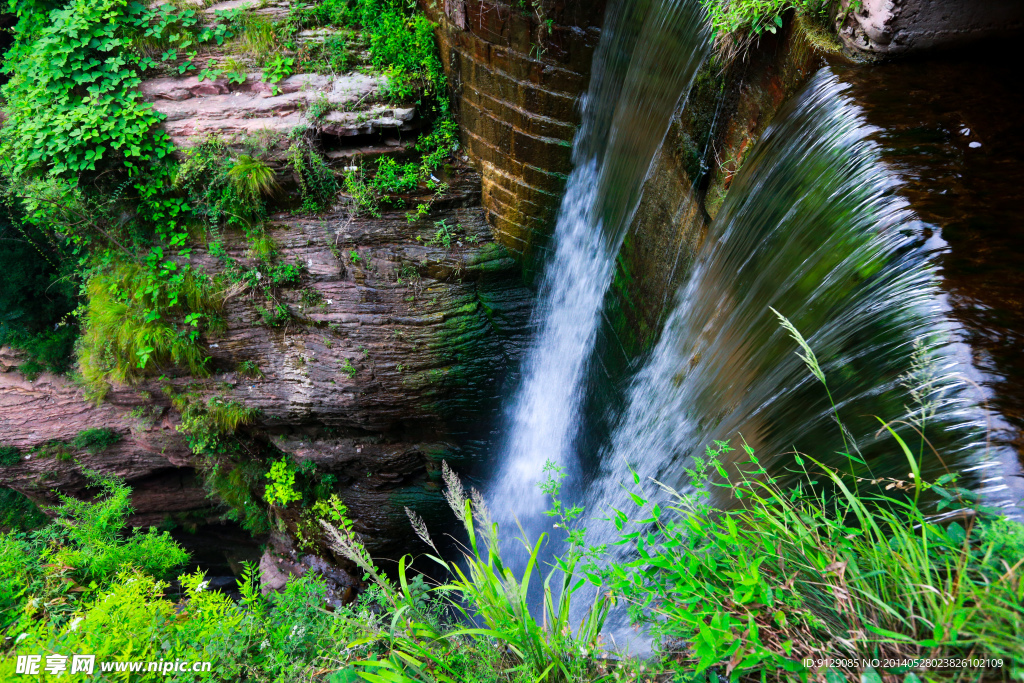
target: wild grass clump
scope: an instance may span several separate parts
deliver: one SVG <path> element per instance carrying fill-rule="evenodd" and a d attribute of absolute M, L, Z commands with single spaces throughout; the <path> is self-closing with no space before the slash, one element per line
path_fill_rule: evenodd
<path fill-rule="evenodd" d="M 622 534 L 639 559 L 610 568 L 608 587 L 628 602 L 633 622 L 652 630 L 665 656 L 701 680 L 805 677 L 858 681 L 864 670 L 854 662 L 878 660 L 895 662 L 936 658 L 1001 659 L 1008 670 L 1024 673 L 1024 590 L 1021 567 L 1024 556 L 1024 527 L 1004 519 L 971 517 L 967 524 L 930 515 L 908 498 L 885 495 L 881 486 L 870 492 L 853 492 L 848 478 L 808 458 L 796 456 L 808 479 L 792 490 L 781 490 L 745 445 L 748 459 L 739 474 L 716 484 L 732 497 L 738 509 L 720 510 L 707 505 L 707 490 L 687 495 L 666 488 L 672 501 L 663 508 L 636 497 L 643 524 Z M 693 476 L 702 481 L 724 470 L 720 456 L 733 449 L 721 441 L 696 463 Z M 850 663 L 845 667 L 803 663 L 808 659 Z M 877 668 L 880 676 L 899 672 L 899 663 Z M 618 513 L 617 525 L 627 530 L 626 513 Z"/>
<path fill-rule="evenodd" d="M 178 427 L 179 431 L 186 435 L 186 439 L 194 453 L 198 455 L 212 455 L 223 452 L 223 438 L 235 434 L 239 428 L 253 423 L 259 414 L 259 409 L 248 407 L 237 401 L 216 395 L 205 398 L 195 393 L 176 393 L 168 391 L 173 404 L 181 415 L 181 423 Z"/>
<path fill-rule="evenodd" d="M 558 520 L 554 527 L 567 532 L 568 549 L 543 575 L 543 606 L 540 621 L 529 609 L 530 586 L 541 570 L 541 551 L 549 537 L 545 532 L 534 542 L 520 538 L 530 558 L 520 576 L 502 561 L 498 528 L 481 494 L 477 490 L 467 493 L 457 475 L 444 463 L 445 498 L 467 534 L 468 544 L 463 549 L 461 561 L 450 562 L 443 559 L 423 520 L 411 510 L 406 510 L 415 532 L 435 553 L 427 556 L 441 567 L 447 579 L 431 591 L 445 608 L 461 616 L 457 623 L 429 618 L 425 605 L 425 586 L 409 579 L 407 571 L 411 557 L 403 557 L 399 563 L 397 587 L 376 568 L 347 518 L 337 525 L 321 520 L 334 550 L 364 571 L 394 614 L 391 628 L 372 631 L 357 645 L 376 644 L 376 656 L 352 662 L 352 669 L 366 680 L 410 681 L 459 680 L 462 658 L 452 655 L 463 649 L 491 651 L 496 645 L 503 649 L 501 674 L 496 680 L 562 683 L 597 679 L 600 634 L 611 603 L 599 590 L 579 623 L 569 623 L 572 598 L 595 574 L 581 570 L 595 559 L 600 549 L 588 549 L 583 545 L 585 531 L 575 524 L 583 508 L 564 506 L 559 497 L 563 472 L 551 465 L 542 488 L 552 497 L 551 516 Z M 394 628 L 398 618 L 404 622 L 401 628 Z"/>
<path fill-rule="evenodd" d="M 191 375 L 203 377 L 208 374 L 206 354 L 199 340 L 201 330 L 212 322 L 220 307 L 220 296 L 210 281 L 187 266 L 179 267 L 169 260 L 159 272 L 136 263 L 117 263 L 100 270 L 89 279 L 85 287 L 87 299 L 85 306 L 83 332 L 79 347 L 79 370 L 93 397 L 102 398 L 111 382 L 130 383 L 155 372 L 165 372 L 174 367 L 186 369 Z"/>
<path fill-rule="evenodd" d="M 654 634 L 664 656 L 696 680 L 812 679 L 862 681 L 907 675 L 904 680 L 953 680 L 963 673 L 958 669 L 945 671 L 923 664 L 927 660 L 989 661 L 985 674 L 1001 679 L 1024 678 L 1024 527 L 979 504 L 978 494 L 956 486 L 957 474 L 948 472 L 933 483 L 922 481 L 919 457 L 889 424 L 882 423 L 908 467 L 908 479 L 863 479 L 829 467 L 807 455 L 793 455 L 801 480 L 794 488 L 783 490 L 744 442 L 745 459 L 734 476 L 723 467 L 721 456 L 735 449 L 720 441 L 689 469 L 694 491 L 685 495 L 659 483 L 670 499 L 665 508 L 631 493 L 642 514 L 633 523 L 624 512 L 616 511 L 615 523 L 637 560 L 607 568 L 607 587 L 628 602 L 631 620 Z M 826 378 L 811 347 L 790 322 L 778 317 L 802 350 L 801 358 L 827 391 Z M 721 488 L 734 508 L 711 507 L 709 486 Z M 953 507 L 952 512 L 929 512 L 925 499 L 940 499 L 938 509 Z M 915 420 L 923 442 L 926 420 Z M 927 406 L 915 412 L 926 416 Z"/>

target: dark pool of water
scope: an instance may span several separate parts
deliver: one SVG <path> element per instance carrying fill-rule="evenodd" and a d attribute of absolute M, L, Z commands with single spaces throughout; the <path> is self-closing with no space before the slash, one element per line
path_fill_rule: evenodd
<path fill-rule="evenodd" d="M 947 294 L 952 317 L 963 326 L 960 334 L 969 350 L 987 401 L 997 415 L 990 432 L 993 443 L 1011 446 L 1024 463 L 1024 284 L 1024 91 L 1019 87 L 1022 59 L 1012 52 L 972 49 L 893 64 L 833 67 L 864 111 L 868 122 L 879 129 L 875 136 L 885 160 L 905 183 L 900 192 L 922 220 L 932 225 L 947 246 L 938 258 L 942 288 Z M 1024 493 L 1024 482 L 1011 474 L 1010 485 Z"/>

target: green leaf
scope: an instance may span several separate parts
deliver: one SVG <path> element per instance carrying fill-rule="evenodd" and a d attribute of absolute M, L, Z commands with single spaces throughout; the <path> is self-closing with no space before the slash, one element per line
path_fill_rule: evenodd
<path fill-rule="evenodd" d="M 882 683 L 882 679 L 874 667 L 869 667 L 863 671 L 861 677 L 861 683 Z"/>

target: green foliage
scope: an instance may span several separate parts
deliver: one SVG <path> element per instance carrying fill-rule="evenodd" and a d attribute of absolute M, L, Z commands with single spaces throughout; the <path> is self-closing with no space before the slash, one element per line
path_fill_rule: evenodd
<path fill-rule="evenodd" d="M 415 148 L 422 154 L 418 161 L 400 164 L 392 157 L 384 157 L 370 173 L 362 169 L 346 172 L 344 189 L 358 208 L 370 215 L 379 216 L 382 204 L 401 206 L 407 201 L 395 195 L 432 191 L 436 195 L 445 194 L 447 186 L 432 176 L 458 146 L 457 127 L 451 115 L 446 91 L 447 83 L 439 56 L 431 22 L 411 4 L 398 0 L 332 0 L 295 11 L 295 20 L 302 26 L 332 26 L 356 29 L 367 43 L 372 68 L 387 76 L 387 98 L 396 102 L 416 101 L 420 114 L 434 121 L 431 130 L 420 138 Z M 326 39 L 323 49 L 332 70 L 345 69 L 348 58 L 347 36 L 335 36 Z M 421 217 L 430 207 L 429 201 L 424 203 L 410 216 Z M 327 112 L 321 107 L 313 110 L 310 117 L 315 120 Z"/>
<path fill-rule="evenodd" d="M 222 41 L 231 34 L 223 23 L 204 26 L 196 9 L 165 4 L 150 6 L 131 0 L 41 2 L 16 0 L 9 3 L 19 19 L 3 69 L 11 78 L 3 88 L 6 118 L 0 152 L 7 191 L 23 217 L 22 221 L 39 235 L 22 230 L 30 245 L 48 260 L 49 268 L 36 268 L 21 286 L 36 288 L 40 278 L 59 270 L 65 287 L 84 275 L 85 315 L 80 367 L 93 395 L 102 396 L 106 381 L 132 381 L 153 363 L 172 362 L 201 373 L 202 356 L 195 344 L 207 306 L 191 307 L 192 303 L 209 303 L 209 292 L 196 298 L 196 278 L 187 266 L 186 230 L 192 211 L 171 183 L 170 138 L 156 126 L 162 118 L 141 98 L 140 74 L 160 61 L 177 64 L 179 50 L 190 56 L 176 68 L 181 72 L 196 68 L 189 61 L 203 42 Z M 0 319 L 0 333 L 34 356 L 26 370 L 63 369 L 68 365 L 74 326 L 52 328 L 54 311 L 41 304 L 37 316 L 52 318 L 46 329 L 25 315 L 19 319 L 40 329 L 13 330 Z M 47 295 L 57 305 L 63 287 L 47 287 Z M 72 262 L 73 268 L 60 268 L 61 260 Z M 20 305 L 18 295 L 9 299 Z"/>
<path fill-rule="evenodd" d="M 51 439 L 40 445 L 33 448 L 30 453 L 33 457 L 44 458 L 52 458 L 62 462 L 69 462 L 74 461 L 74 454 L 69 445 L 63 441 L 56 439 Z"/>
<path fill-rule="evenodd" d="M 744 502 L 740 509 L 716 510 L 707 503 L 707 488 L 690 495 L 675 493 L 668 508 L 651 507 L 637 494 L 633 500 L 643 508 L 634 530 L 622 532 L 640 559 L 609 570 L 609 587 L 629 603 L 632 620 L 651 629 L 665 645 L 690 643 L 685 650 L 668 651 L 702 680 L 781 675 L 808 676 L 804 658 L 846 660 L 881 658 L 901 659 L 958 657 L 1003 658 L 1007 667 L 1020 671 L 1024 663 L 1020 558 L 1024 556 L 1024 527 L 1005 519 L 980 520 L 967 525 L 937 521 L 912 502 L 879 492 L 854 494 L 843 476 L 824 467 L 795 490 L 780 490 L 767 474 L 745 444 L 746 468 L 719 485 Z M 734 449 L 721 441 L 695 464 L 696 479 L 705 478 L 707 471 L 723 473 L 722 458 Z M 822 484 L 833 486 L 838 498 L 822 494 Z M 615 520 L 621 530 L 629 523 L 623 512 Z M 856 665 L 836 672 L 841 677 L 856 673 Z M 884 484 L 914 488 L 905 482 L 878 481 Z"/>
<path fill-rule="evenodd" d="M 44 525 L 48 520 L 45 514 L 30 500 L 20 492 L 0 486 L 0 535 L 12 532 L 21 532 L 34 530 Z"/>
<path fill-rule="evenodd" d="M 239 37 L 239 47 L 242 53 L 260 63 L 271 55 L 277 55 L 283 47 L 283 34 L 288 28 L 284 25 L 276 23 L 273 19 L 264 14 L 256 12 L 243 12 L 236 15 L 233 23 Z"/>
<path fill-rule="evenodd" d="M 193 452 L 198 455 L 213 455 L 225 451 L 224 438 L 233 435 L 242 426 L 252 424 L 259 414 L 259 409 L 247 407 L 237 401 L 214 395 L 205 399 L 200 395 L 193 393 L 176 394 L 168 391 L 174 405 L 181 415 L 181 422 L 177 427 L 178 431 L 186 435 L 186 440 Z"/>
<path fill-rule="evenodd" d="M 0 466 L 5 467 L 13 466 L 19 464 L 21 459 L 20 450 L 13 446 L 0 446 Z"/>
<path fill-rule="evenodd" d="M 187 554 L 165 534 L 154 531 L 124 533 L 126 520 L 131 511 L 129 489 L 118 482 L 91 474 L 94 483 L 101 493 L 93 503 L 62 496 L 62 505 L 53 509 L 56 519 L 51 525 L 28 534 L 0 533 L 0 632 L 38 634 L 40 627 L 60 629 L 81 606 L 99 598 L 111 586 L 119 572 L 136 570 L 157 577 L 163 576 L 187 560 Z"/>
<path fill-rule="evenodd" d="M 270 521 L 266 507 L 262 500 L 262 492 L 266 482 L 265 475 L 267 471 L 266 465 L 260 461 L 253 459 L 246 454 L 240 456 L 237 448 L 226 457 L 222 456 L 212 461 L 208 467 L 204 469 L 204 484 L 210 495 L 230 506 L 225 518 L 239 522 L 243 528 L 256 536 L 270 532 Z M 220 450 L 227 452 L 229 449 L 222 446 Z"/>
<path fill-rule="evenodd" d="M 174 177 L 174 186 L 186 192 L 193 215 L 207 224 L 208 228 L 216 234 L 221 226 L 237 227 L 249 233 L 266 218 L 264 198 L 275 194 L 278 186 L 272 170 L 262 161 L 247 155 L 241 155 L 234 162 L 224 141 L 216 137 L 208 137 L 184 153 L 185 158 Z"/>
<path fill-rule="evenodd" d="M 743 31 L 749 31 L 756 35 L 765 32 L 775 33 L 778 28 L 782 26 L 782 14 L 789 9 L 796 9 L 801 12 L 816 13 L 825 9 L 828 3 L 823 0 L 701 0 L 707 11 L 713 30 L 717 34 L 731 34 Z"/>
<path fill-rule="evenodd" d="M 69 369 L 77 330 L 69 316 L 75 308 L 74 263 L 65 244 L 33 225 L 23 223 L 0 196 L 0 271 L 5 274 L 0 280 L 0 346 L 9 345 L 28 353 L 29 360 L 23 370 L 30 375 L 46 370 L 62 373 Z"/>
<path fill-rule="evenodd" d="M 153 530 L 133 533 L 124 538 L 122 534 L 128 516 L 132 510 L 130 502 L 131 490 L 117 481 L 93 475 L 93 483 L 101 489 L 100 498 L 95 502 L 83 501 L 61 495 L 62 504 L 54 510 L 59 531 L 59 546 L 52 555 L 52 560 L 60 565 L 72 568 L 74 576 L 82 580 L 106 582 L 128 567 L 135 567 L 153 576 L 162 577 L 185 562 L 187 555 L 164 533 L 160 534 Z"/>
<path fill-rule="evenodd" d="M 274 302 L 268 307 L 257 305 L 255 310 L 259 316 L 259 322 L 264 325 L 272 328 L 281 327 L 287 324 L 291 319 L 291 312 L 284 303 Z"/>
<path fill-rule="evenodd" d="M 28 12 L 21 2 L 15 7 L 22 10 L 17 31 L 20 39 L 7 55 L 3 70 L 11 79 L 2 89 L 9 118 L 5 123 L 3 155 L 10 160 L 13 173 L 20 175 L 33 169 L 62 173 L 95 170 L 97 162 L 118 153 L 130 166 L 167 155 L 170 141 L 164 133 L 152 131 L 161 118 L 136 90 L 140 82 L 138 60 L 132 59 L 120 31 L 133 17 L 122 0 L 74 0 L 47 12 Z M 143 9 L 137 2 L 132 8 Z"/>
<path fill-rule="evenodd" d="M 155 258 L 149 268 L 133 263 L 114 263 L 91 277 L 86 285 L 88 300 L 84 315 L 84 329 L 79 349 L 79 367 L 83 377 L 94 396 L 103 397 L 110 381 L 127 383 L 154 372 L 164 372 L 172 366 L 183 367 L 195 376 L 205 376 L 207 357 L 199 341 L 201 331 L 219 309 L 220 298 L 207 278 L 171 259 Z M 163 252 L 157 248 L 150 256 L 159 256 Z"/>
<path fill-rule="evenodd" d="M 167 5 L 150 8 L 140 2 L 121 0 L 70 0 L 52 3 L 14 0 L 10 3 L 19 18 L 15 45 L 7 54 L 2 71 L 11 78 L 2 89 L 7 115 L 2 151 L 13 175 L 42 172 L 61 174 L 96 170 L 99 162 L 116 158 L 127 167 L 135 169 L 165 157 L 172 150 L 167 134 L 153 127 L 163 118 L 141 99 L 139 74 L 156 63 L 148 56 L 140 56 L 142 45 L 169 47 L 169 53 L 211 40 L 223 41 L 227 29 L 218 26 L 194 34 L 198 21 L 195 9 L 176 11 Z"/>
<path fill-rule="evenodd" d="M 274 84 L 292 75 L 295 61 L 293 57 L 286 57 L 280 54 L 275 54 L 272 58 L 268 60 L 264 68 L 262 80 L 269 83 Z"/>
<path fill-rule="evenodd" d="M 108 428 L 94 428 L 84 430 L 78 433 L 71 443 L 76 448 L 87 450 L 92 453 L 97 453 L 110 447 L 122 440 L 123 435 L 112 429 Z"/>
<path fill-rule="evenodd" d="M 264 495 L 266 502 L 272 506 L 279 506 L 284 507 L 291 503 L 302 499 L 302 494 L 295 489 L 295 479 L 296 471 L 293 465 L 285 457 L 272 463 L 269 473 L 265 475 L 269 482 L 266 487 Z"/>

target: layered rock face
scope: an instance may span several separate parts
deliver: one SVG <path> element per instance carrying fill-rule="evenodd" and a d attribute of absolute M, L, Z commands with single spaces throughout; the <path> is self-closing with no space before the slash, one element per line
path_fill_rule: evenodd
<path fill-rule="evenodd" d="M 192 468 L 192 454 L 175 428 L 177 420 L 167 406 L 151 405 L 136 395 L 134 409 L 130 403 L 94 405 L 84 399 L 82 390 L 67 378 L 44 374 L 32 382 L 15 370 L 21 358 L 6 348 L 0 351 L 0 444 L 20 450 L 20 462 L 0 468 L 0 484 L 21 491 L 40 504 L 57 503 L 56 492 L 79 496 L 88 494 L 90 482 L 83 473 L 88 470 L 125 479 L 133 485 L 135 514 L 130 521 L 137 526 L 158 525 L 169 517 L 197 513 L 204 516 L 212 514 L 215 503 L 208 499 Z M 121 436 L 118 442 L 98 452 L 74 447 L 72 443 L 78 434 L 88 429 L 106 429 Z"/>
<path fill-rule="evenodd" d="M 162 389 L 192 390 L 261 411 L 252 429 L 264 432 L 299 462 L 309 460 L 341 479 L 343 498 L 367 532 L 380 532 L 394 509 L 386 503 L 393 492 L 411 483 L 426 484 L 428 472 L 452 445 L 448 434 L 455 426 L 464 431 L 497 391 L 497 384 L 521 343 L 530 299 L 512 259 L 492 241 L 479 203 L 478 176 L 465 170 L 457 188 L 431 216 L 459 229 L 450 246 L 429 244 L 433 223 L 409 224 L 403 211 L 375 218 L 352 218 L 345 210 L 320 216 L 281 216 L 271 225 L 282 259 L 303 264 L 302 284 L 278 293 L 291 314 L 286 323 L 273 328 L 263 324 L 257 307 L 266 303 L 249 289 L 233 294 L 224 305 L 225 331 L 206 339 L 214 373 L 208 381 L 185 378 L 113 388 L 101 405 L 93 406 L 70 380 L 45 374 L 31 382 L 14 370 L 20 359 L 10 352 L 0 380 L 0 434 L 4 445 L 16 447 L 24 454 L 20 464 L 0 468 L 0 482 L 43 502 L 54 502 L 53 491 L 80 495 L 89 487 L 83 469 L 115 474 L 134 486 L 137 523 L 148 525 L 174 513 L 209 510 L 213 505 L 192 477 L 193 457 L 176 427 L 180 421 Z M 121 441 L 95 455 L 69 445 L 85 429 L 110 429 L 122 435 Z M 243 268 L 251 263 L 243 237 L 228 238 L 226 250 Z M 199 253 L 193 263 L 211 273 L 219 268 L 217 259 Z M 252 369 L 247 377 L 237 370 L 246 361 Z M 169 503 L 164 491 L 178 490 Z"/>
<path fill-rule="evenodd" d="M 95 406 L 71 379 L 44 374 L 31 382 L 16 371 L 19 355 L 4 349 L 0 375 L 0 445 L 17 448 L 19 461 L 0 467 L 0 484 L 23 492 L 38 503 L 56 503 L 58 493 L 84 497 L 91 492 L 87 470 L 119 476 L 133 488 L 134 525 L 147 526 L 169 521 L 205 524 L 220 518 L 229 508 L 202 483 L 210 463 L 189 449 L 172 398 L 187 394 L 200 405 L 210 400 L 255 411 L 255 417 L 239 431 L 244 448 L 266 447 L 253 458 L 281 452 L 328 479 L 373 552 L 396 556 L 404 552 L 409 526 L 402 507 L 439 500 L 437 481 L 441 458 L 459 458 L 461 442 L 483 428 L 502 381 L 523 343 L 531 298 L 513 258 L 494 240 L 481 199 L 481 178 L 474 169 L 458 162 L 436 172 L 449 187 L 420 219 L 410 220 L 404 209 L 386 210 L 379 218 L 361 214 L 343 192 L 333 207 L 320 213 L 285 212 L 270 216 L 264 229 L 278 251 L 274 262 L 296 266 L 299 277 L 275 291 L 277 310 L 270 317 L 260 283 L 235 283 L 226 293 L 221 331 L 204 336 L 211 377 L 174 376 L 114 388 Z M 181 151 L 213 137 L 225 143 L 227 151 L 259 155 L 288 180 L 287 145 L 299 134 L 337 171 L 376 157 L 407 155 L 423 124 L 414 105 L 395 106 L 383 98 L 384 78 L 355 69 L 335 74 L 298 73 L 274 83 L 264 83 L 254 70 L 239 83 L 220 76 L 203 80 L 168 69 L 143 83 L 142 92 L 167 118 L 163 125 Z M 200 245 L 192 253 L 192 266 L 214 277 L 229 268 L 256 273 L 257 260 L 242 233 L 225 230 L 216 256 Z M 286 510 L 277 513 L 276 557 L 263 562 L 289 574 L 323 563 L 290 547 L 297 516 Z M 97 428 L 121 436 L 115 444 L 96 452 L 73 446 L 77 434 Z M 231 42 L 194 59 L 198 72 L 231 56 Z M 283 16 L 287 3 L 253 10 Z M 279 206 L 298 206 L 297 197 L 278 195 Z M 203 11 L 232 8 L 222 2 Z M 302 39 L 322 40 L 315 32 Z"/>
<path fill-rule="evenodd" d="M 551 232 L 571 165 L 572 142 L 579 119 L 579 98 L 587 89 L 593 52 L 599 40 L 604 1 L 530 2 L 528 10 L 523 3 L 470 0 L 422 0 L 419 5 L 438 24 L 442 58 L 452 88 L 465 150 L 483 177 L 483 206 L 498 242 L 532 266 Z"/>

